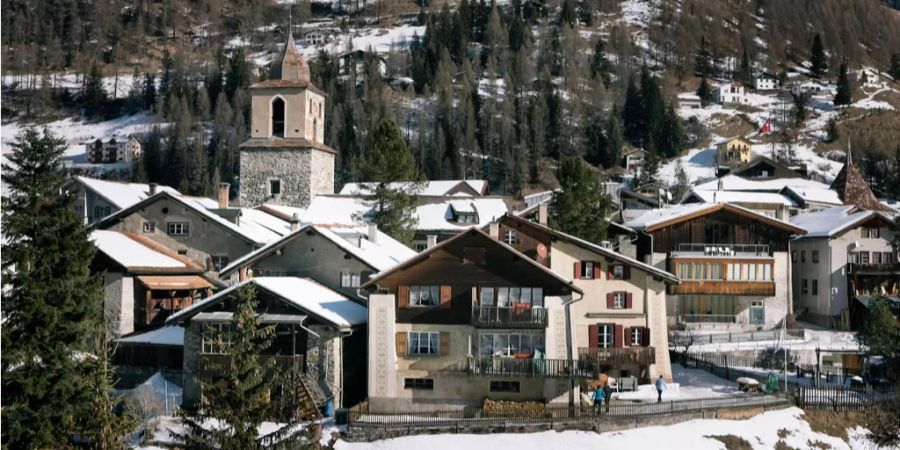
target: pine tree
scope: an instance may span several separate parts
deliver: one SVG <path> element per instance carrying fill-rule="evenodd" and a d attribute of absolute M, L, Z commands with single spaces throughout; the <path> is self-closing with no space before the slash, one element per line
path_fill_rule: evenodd
<path fill-rule="evenodd" d="M 3 441 L 10 448 L 61 448 L 70 446 L 69 439 L 83 431 L 91 399 L 85 357 L 89 334 L 102 315 L 101 307 L 103 300 L 101 278 L 91 274 L 90 267 L 95 251 L 81 220 L 71 207 L 75 199 L 63 186 L 69 175 L 63 167 L 62 156 L 66 147 L 65 142 L 45 130 L 42 134 L 33 129 L 27 129 L 18 135 L 3 167 L 2 180 L 7 189 L 3 199 L 2 283 L 4 287 L 3 304 L 5 322 L 2 327 L 3 349 L 2 353 Z"/>
<path fill-rule="evenodd" d="M 836 120 L 834 118 L 830 118 L 826 125 L 826 137 L 825 142 L 830 143 L 835 142 L 839 137 L 839 133 Z"/>
<path fill-rule="evenodd" d="M 93 65 L 85 85 L 84 101 L 85 111 L 88 116 L 98 116 L 103 114 L 106 105 L 107 97 L 103 84 L 103 80 L 102 73 L 97 65 Z"/>
<path fill-rule="evenodd" d="M 827 61 L 820 33 L 816 33 L 811 47 L 810 54 L 811 73 L 817 78 L 823 76 L 827 70 Z"/>
<path fill-rule="evenodd" d="M 577 12 L 576 7 L 573 0 L 563 0 L 562 8 L 560 14 L 559 21 L 559 25 L 565 24 L 570 26 L 574 26 L 577 20 Z"/>
<path fill-rule="evenodd" d="M 639 145 L 644 132 L 644 110 L 640 93 L 632 77 L 629 81 L 626 91 L 624 105 L 622 111 L 622 121 L 624 125 L 624 138 L 634 145 Z"/>
<path fill-rule="evenodd" d="M 713 92 L 711 87 L 708 82 L 706 77 L 702 77 L 701 82 L 696 92 L 697 96 L 700 98 L 702 106 L 706 106 L 712 102 L 713 98 Z"/>
<path fill-rule="evenodd" d="M 675 172 L 676 182 L 672 190 L 672 194 L 675 201 L 680 201 L 691 188 L 691 181 L 683 167 L 680 157 L 676 162 Z"/>
<path fill-rule="evenodd" d="M 695 59 L 695 69 L 697 76 L 706 77 L 713 75 L 712 59 L 709 48 L 708 42 L 703 34 L 701 38 Z"/>
<path fill-rule="evenodd" d="M 809 99 L 809 95 L 810 94 L 806 93 L 792 94 L 794 110 L 794 126 L 797 127 L 801 126 L 806 119 L 807 115 L 806 105 Z"/>
<path fill-rule="evenodd" d="M 740 67 L 737 73 L 735 74 L 734 79 L 748 86 L 753 85 L 753 72 L 749 57 L 747 51 L 746 47 L 744 47 L 740 64 Z"/>
<path fill-rule="evenodd" d="M 601 165 L 605 168 L 609 168 L 607 155 L 607 141 L 604 132 L 605 123 L 603 122 L 599 111 L 595 111 L 589 114 L 584 129 L 585 160 L 592 165 Z"/>
<path fill-rule="evenodd" d="M 157 100 L 157 93 L 155 84 L 156 82 L 154 74 L 148 72 L 144 76 L 143 82 L 142 97 L 143 107 L 148 110 L 153 108 Z"/>
<path fill-rule="evenodd" d="M 599 76 L 603 83 L 604 87 L 609 88 L 611 81 L 610 64 L 606 56 L 604 40 L 598 36 L 594 49 L 594 53 L 592 57 L 591 68 L 591 77 L 596 80 L 598 76 Z"/>
<path fill-rule="evenodd" d="M 256 312 L 257 294 L 252 284 L 247 284 L 237 289 L 235 302 L 236 312 L 229 329 L 217 331 L 218 335 L 209 337 L 218 344 L 220 353 L 227 357 L 227 362 L 220 367 L 215 381 L 204 379 L 197 380 L 203 393 L 200 405 L 195 409 L 180 409 L 180 415 L 186 431 L 178 437 L 187 449 L 208 449 L 217 448 L 225 450 L 252 449 L 264 448 L 259 439 L 259 426 L 277 412 L 271 399 L 285 384 L 290 385 L 289 375 L 281 375 L 274 365 L 274 360 L 262 360 L 258 357 L 271 346 L 275 335 L 274 325 L 263 326 L 260 317 Z M 282 433 L 277 440 L 284 444 L 297 437 L 287 434 L 296 424 L 296 418 L 291 418 L 277 433 Z M 209 421 L 218 421 L 218 427 L 209 426 Z"/>
<path fill-rule="evenodd" d="M 608 225 L 607 215 L 611 207 L 611 201 L 602 191 L 596 177 L 579 156 L 567 157 L 561 164 L 557 174 L 560 184 L 560 190 L 554 193 L 550 208 L 553 213 L 550 219 L 550 225 L 554 228 L 592 242 L 598 243 L 606 238 Z"/>
<path fill-rule="evenodd" d="M 891 56 L 891 60 L 889 72 L 890 75 L 894 80 L 896 82 L 900 81 L 900 53 L 895 53 Z"/>
<path fill-rule="evenodd" d="M 646 150 L 651 152 L 662 143 L 659 141 L 661 129 L 664 125 L 665 113 L 665 105 L 660 86 L 656 78 L 647 68 L 643 68 L 641 75 L 641 93 L 640 97 L 643 105 L 643 124 L 641 144 Z"/>
<path fill-rule="evenodd" d="M 204 197 L 208 195 L 210 190 L 210 183 L 208 170 L 209 168 L 206 149 L 204 148 L 201 136 L 194 136 L 191 142 L 186 165 L 187 189 L 183 192 L 189 195 Z"/>
<path fill-rule="evenodd" d="M 88 374 L 86 378 L 91 398 L 89 405 L 90 413 L 85 416 L 86 423 L 82 435 L 92 443 L 91 448 L 99 450 L 113 450 L 127 447 L 126 436 L 137 427 L 137 421 L 124 406 L 124 397 L 120 396 L 114 397 L 115 369 L 111 362 L 114 351 L 110 346 L 109 328 L 105 321 L 101 321 L 96 325 L 93 335 L 94 344 L 92 353 L 94 357 L 88 360 Z M 118 411 L 124 411 L 121 415 Z"/>
<path fill-rule="evenodd" d="M 607 118 L 606 129 L 607 148 L 606 157 L 607 155 L 606 167 L 612 167 L 620 164 L 624 142 L 620 120 L 620 115 L 617 106 L 613 105 L 611 112 Z"/>
<path fill-rule="evenodd" d="M 839 77 L 837 85 L 837 90 L 833 101 L 835 105 L 848 105 L 852 103 L 852 84 L 848 72 L 847 62 L 845 61 L 841 63 L 839 71 Z"/>
<path fill-rule="evenodd" d="M 376 224 L 383 232 L 408 245 L 412 244 L 417 221 L 414 215 L 414 209 L 417 203 L 417 193 L 421 189 L 420 176 L 413 157 L 402 137 L 400 130 L 390 118 L 382 118 L 371 132 L 367 139 L 367 151 L 362 169 L 362 176 L 365 181 L 377 183 L 371 194 L 365 195 L 366 200 L 374 206 L 372 215 L 362 218 L 368 222 Z M 391 183 L 399 181 L 408 181 L 402 187 Z"/>

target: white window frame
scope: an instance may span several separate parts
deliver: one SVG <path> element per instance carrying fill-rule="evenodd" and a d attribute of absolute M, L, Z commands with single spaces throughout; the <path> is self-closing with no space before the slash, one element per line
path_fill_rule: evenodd
<path fill-rule="evenodd" d="M 190 232 L 190 222 L 167 222 L 167 235 L 172 236 L 188 236 Z"/>
<path fill-rule="evenodd" d="M 613 293 L 613 309 L 625 309 L 627 305 L 627 293 L 623 291 L 617 291 Z"/>
<path fill-rule="evenodd" d="M 643 328 L 637 327 L 631 328 L 631 337 L 630 346 L 642 346 Z"/>
<path fill-rule="evenodd" d="M 203 323 L 201 333 L 201 354 L 208 355 L 221 355 L 225 354 L 225 348 L 230 345 L 230 324 L 226 323 Z M 218 339 L 212 340 L 214 335 Z"/>
<path fill-rule="evenodd" d="M 341 287 L 348 288 L 355 287 L 359 287 L 361 283 L 361 274 L 357 272 L 341 271 L 341 277 L 340 282 Z"/>
<path fill-rule="evenodd" d="M 409 287 L 410 292 L 409 307 L 432 307 L 440 305 L 440 286 L 434 285 L 413 285 Z M 422 293 L 428 293 L 428 303 L 422 303 Z"/>
<path fill-rule="evenodd" d="M 223 269 L 228 266 L 229 261 L 229 257 L 226 255 L 210 255 L 212 262 L 213 266 L 217 272 Z"/>
<path fill-rule="evenodd" d="M 613 348 L 615 345 L 614 337 L 615 331 L 615 324 L 598 324 L 598 348 Z"/>
<path fill-rule="evenodd" d="M 504 242 L 508 245 L 512 246 L 516 243 L 517 239 L 516 231 L 514 230 L 507 230 L 504 234 Z"/>
<path fill-rule="evenodd" d="M 613 266 L 613 278 L 617 280 L 623 280 L 625 277 L 625 269 L 624 265 L 618 264 L 614 265 Z"/>
<path fill-rule="evenodd" d="M 152 233 L 156 231 L 156 222 L 154 221 L 144 221 L 142 227 L 143 234 L 144 233 Z"/>
<path fill-rule="evenodd" d="M 408 343 L 407 354 L 417 356 L 436 356 L 440 355 L 440 332 L 408 332 Z"/>

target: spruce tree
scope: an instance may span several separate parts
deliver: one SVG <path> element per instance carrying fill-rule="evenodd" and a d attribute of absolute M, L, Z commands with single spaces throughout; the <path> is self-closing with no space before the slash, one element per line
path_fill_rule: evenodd
<path fill-rule="evenodd" d="M 88 378 L 87 358 L 89 336 L 102 316 L 102 279 L 89 270 L 96 249 L 88 238 L 88 232 L 72 207 L 75 197 L 63 187 L 68 175 L 61 162 L 66 143 L 45 130 L 42 134 L 33 129 L 27 129 L 18 135 L 2 168 L 2 180 L 7 189 L 3 199 L 3 230 L 2 271 L 4 323 L 2 327 L 3 349 L 2 353 L 3 443 L 10 448 L 67 448 L 72 436 L 83 434 L 91 398 Z"/>
<path fill-rule="evenodd" d="M 809 93 L 792 94 L 794 110 L 794 126 L 797 127 L 801 126 L 807 117 L 807 109 L 806 105 L 809 99 Z"/>
<path fill-rule="evenodd" d="M 390 118 L 382 118 L 370 133 L 367 139 L 367 151 L 362 169 L 362 177 L 364 181 L 375 183 L 375 188 L 363 197 L 374 206 L 372 214 L 361 219 L 377 225 L 381 231 L 408 245 L 412 245 L 417 220 L 414 214 L 418 191 L 421 190 L 420 175 L 412 155 L 402 137 L 400 130 Z"/>
<path fill-rule="evenodd" d="M 85 85 L 84 101 L 85 111 L 88 116 L 99 116 L 103 114 L 107 99 L 106 93 L 103 84 L 103 80 L 102 73 L 97 65 L 93 65 Z"/>
<path fill-rule="evenodd" d="M 144 75 L 143 82 L 142 96 L 143 108 L 150 110 L 156 104 L 157 98 L 157 93 L 155 84 L 156 82 L 154 74 L 148 72 Z"/>
<path fill-rule="evenodd" d="M 598 243 L 606 238 L 608 225 L 607 214 L 612 205 L 609 197 L 603 193 L 596 177 L 580 157 L 573 156 L 565 159 L 561 164 L 558 170 L 557 176 L 560 183 L 560 190 L 555 192 L 550 207 L 553 213 L 550 218 L 550 226 L 561 231 L 571 234 L 594 243 Z"/>
<path fill-rule="evenodd" d="M 89 413 L 84 417 L 86 423 L 81 434 L 91 442 L 91 448 L 99 450 L 115 450 L 127 447 L 126 439 L 128 434 L 137 427 L 137 422 L 130 412 L 124 406 L 124 396 L 112 396 L 116 379 L 115 367 L 111 363 L 114 350 L 110 345 L 111 339 L 108 326 L 104 321 L 97 321 L 93 335 L 92 358 L 87 360 L 88 368 L 88 374 L 86 378 L 91 399 L 89 406 Z"/>
<path fill-rule="evenodd" d="M 702 106 L 706 106 L 713 101 L 713 92 L 711 87 L 708 82 L 706 77 L 702 77 L 701 82 L 696 92 L 697 96 L 700 98 Z"/>
<path fill-rule="evenodd" d="M 591 62 L 591 77 L 596 80 L 598 76 L 602 80 L 604 87 L 609 88 L 611 81 L 611 71 L 610 64 L 606 56 L 604 40 L 598 36 L 594 49 L 594 53 Z"/>
<path fill-rule="evenodd" d="M 891 60 L 889 72 L 890 76 L 894 79 L 895 82 L 900 82 L 900 53 L 895 53 L 891 55 Z"/>
<path fill-rule="evenodd" d="M 624 125 L 624 138 L 634 145 L 639 145 L 644 132 L 644 111 L 640 93 L 632 77 L 629 81 L 626 91 L 624 105 L 622 111 L 622 121 Z"/>
<path fill-rule="evenodd" d="M 826 125 L 826 137 L 825 142 L 830 143 L 835 142 L 839 137 L 839 133 L 836 120 L 834 118 L 830 118 Z"/>
<path fill-rule="evenodd" d="M 702 35 L 695 58 L 695 70 L 697 75 L 703 77 L 711 76 L 713 71 L 712 68 L 712 59 L 708 43 L 704 35 Z"/>
<path fill-rule="evenodd" d="M 734 79 L 744 84 L 749 86 L 753 84 L 753 74 L 752 65 L 750 61 L 746 47 L 744 47 L 741 60 L 739 69 L 737 73 L 735 74 Z"/>
<path fill-rule="evenodd" d="M 601 165 L 605 168 L 609 168 L 607 154 L 607 141 L 604 132 L 604 123 L 601 119 L 599 112 L 596 111 L 589 114 L 588 119 L 584 127 L 585 158 L 591 165 Z"/>
<path fill-rule="evenodd" d="M 812 45 L 809 58 L 810 58 L 811 72 L 816 78 L 823 76 L 827 70 L 827 61 L 820 33 L 816 33 Z"/>
<path fill-rule="evenodd" d="M 846 61 L 841 63 L 839 71 L 839 77 L 837 85 L 837 90 L 833 101 L 835 105 L 848 105 L 852 103 L 852 84 L 848 73 L 848 69 Z"/>
<path fill-rule="evenodd" d="M 607 167 L 619 165 L 622 157 L 622 149 L 624 144 L 624 140 L 620 123 L 620 117 L 617 106 L 613 105 L 611 112 L 607 118 L 606 126 L 605 133 L 606 131 L 607 150 L 606 155 L 607 159 L 605 163 Z"/>
<path fill-rule="evenodd" d="M 220 353 L 226 356 L 226 361 L 217 370 L 216 379 L 197 379 L 203 393 L 199 407 L 180 409 L 180 415 L 186 431 L 178 436 L 186 449 L 217 449 L 229 450 L 266 448 L 260 440 L 259 426 L 278 412 L 271 397 L 281 391 L 281 387 L 290 385 L 290 374 L 281 374 L 274 366 L 274 359 L 262 360 L 258 357 L 271 346 L 275 335 L 275 326 L 262 326 L 261 318 L 256 312 L 256 291 L 252 284 L 247 284 L 237 289 L 233 321 L 227 329 L 217 331 L 210 339 L 218 343 Z M 288 434 L 297 423 L 298 417 L 290 417 L 280 430 L 276 440 L 283 445 L 295 437 Z"/>

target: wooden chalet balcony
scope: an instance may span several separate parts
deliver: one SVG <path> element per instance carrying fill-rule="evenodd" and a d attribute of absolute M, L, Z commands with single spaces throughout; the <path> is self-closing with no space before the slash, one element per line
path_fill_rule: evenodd
<path fill-rule="evenodd" d="M 707 243 L 680 243 L 677 250 L 672 251 L 670 256 L 673 258 L 688 258 L 692 257 L 713 258 L 737 258 L 760 257 L 772 257 L 768 245 L 762 244 L 729 244 Z"/>
<path fill-rule="evenodd" d="M 543 308 L 534 308 L 529 305 L 528 307 L 519 307 L 473 306 L 472 313 L 472 324 L 477 327 L 502 328 L 547 328 L 547 310 Z"/>
<path fill-rule="evenodd" d="M 714 295 L 748 295 L 771 296 L 775 296 L 775 283 L 772 281 L 733 281 L 711 280 L 693 281 L 695 280 L 683 280 L 679 285 L 669 285 L 667 289 L 667 294 L 680 295 L 707 294 Z"/>
<path fill-rule="evenodd" d="M 579 360 L 583 362 L 587 361 L 596 362 L 602 365 L 607 365 L 614 366 L 624 364 L 632 364 L 647 365 L 655 363 L 655 347 L 640 347 L 606 348 L 582 347 L 578 349 Z"/>
<path fill-rule="evenodd" d="M 900 274 L 900 263 L 849 263 L 849 274 L 866 275 L 893 275 Z"/>
<path fill-rule="evenodd" d="M 280 373 L 292 372 L 297 373 L 301 373 L 305 370 L 304 355 L 283 356 L 277 355 L 263 355 L 258 357 L 262 364 L 268 364 L 267 360 L 275 360 L 274 369 Z M 207 354 L 200 355 L 200 375 L 204 377 L 213 376 L 223 373 L 224 368 L 228 365 L 231 357 L 229 355 Z"/>
<path fill-rule="evenodd" d="M 678 322 L 687 324 L 692 323 L 736 323 L 736 315 L 708 314 L 681 314 L 677 316 L 678 318 Z"/>
<path fill-rule="evenodd" d="M 489 357 L 474 356 L 467 358 L 467 365 L 466 370 L 469 375 L 480 376 L 538 377 L 560 378 L 573 376 L 581 378 L 594 378 L 599 375 L 598 366 L 589 362 L 580 361 L 575 359 L 571 362 L 559 359 L 544 359 L 501 357 Z"/>

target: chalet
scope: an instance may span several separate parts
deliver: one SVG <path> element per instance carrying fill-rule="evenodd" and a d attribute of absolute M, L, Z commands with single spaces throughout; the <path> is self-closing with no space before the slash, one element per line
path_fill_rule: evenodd
<path fill-rule="evenodd" d="M 627 189 L 623 188 L 619 194 L 620 201 L 619 203 L 621 218 L 626 221 L 644 214 L 648 211 L 660 207 L 660 201 L 656 195 L 651 196 Z"/>
<path fill-rule="evenodd" d="M 852 204 L 799 215 L 790 220 L 792 224 L 805 229 L 807 233 L 791 242 L 795 309 L 803 319 L 821 326 L 845 330 L 851 328 L 850 305 L 857 298 L 866 305 L 870 297 L 878 295 L 900 296 L 900 265 L 897 258 L 897 249 L 892 243 L 899 233 L 896 224 L 882 212 L 862 210 Z"/>
<path fill-rule="evenodd" d="M 436 243 L 454 236 L 459 232 L 473 226 L 482 227 L 509 211 L 504 197 L 488 196 L 475 197 L 464 195 L 417 196 L 418 203 L 414 214 L 417 222 L 414 240 L 415 248 L 420 251 Z M 334 227 L 356 227 L 365 226 L 365 218 L 372 214 L 375 205 L 364 196 L 338 195 L 318 195 L 313 201 L 302 218 L 302 223 Z"/>
<path fill-rule="evenodd" d="M 734 104 L 740 105 L 747 104 L 748 100 L 746 94 L 744 86 L 736 82 L 727 82 L 719 85 L 713 89 L 713 100 L 717 103 L 725 105 Z"/>
<path fill-rule="evenodd" d="M 75 197 L 72 207 L 79 216 L 83 218 L 85 224 L 89 225 L 111 214 L 131 206 L 145 199 L 158 191 L 167 191 L 173 194 L 180 195 L 177 190 L 164 186 L 158 186 L 154 184 L 131 183 L 112 180 L 104 180 L 82 176 L 74 176 L 64 184 L 64 189 Z M 214 200 L 209 200 L 204 203 L 210 207 L 215 204 Z"/>
<path fill-rule="evenodd" d="M 95 139 L 84 142 L 86 161 L 95 164 L 126 163 L 136 162 L 142 156 L 142 145 L 138 139 L 134 136 L 125 137 L 117 136 Z"/>
<path fill-rule="evenodd" d="M 677 95 L 677 99 L 679 108 L 688 109 L 698 109 L 702 108 L 702 102 L 699 96 L 695 94 L 691 93 L 682 93 Z"/>
<path fill-rule="evenodd" d="M 671 327 L 681 324 L 692 328 L 754 330 L 774 328 L 792 312 L 791 303 L 789 243 L 792 236 L 805 234 L 805 230 L 790 223 L 763 215 L 742 207 L 726 203 L 681 205 L 651 211 L 623 224 L 638 232 L 636 252 L 639 260 L 675 274 L 682 283 L 668 286 L 666 309 Z"/>
<path fill-rule="evenodd" d="M 640 149 L 634 149 L 627 152 L 623 155 L 622 165 L 628 173 L 639 173 L 643 168 L 648 157 L 647 151 Z"/>
<path fill-rule="evenodd" d="M 751 149 L 753 144 L 750 140 L 742 137 L 738 137 L 723 141 L 716 144 L 716 155 L 717 163 L 721 165 L 740 165 L 749 163 L 752 158 L 752 153 Z"/>
<path fill-rule="evenodd" d="M 313 29 L 303 33 L 304 46 L 309 46 L 320 45 L 326 43 L 330 38 L 330 34 L 324 30 L 320 29 Z"/>
<path fill-rule="evenodd" d="M 573 346 L 580 361 L 594 362 L 601 366 L 601 371 L 616 378 L 633 376 L 643 383 L 649 383 L 660 375 L 671 381 L 671 370 L 669 366 L 665 305 L 666 285 L 678 283 L 678 279 L 670 273 L 614 251 L 610 242 L 598 245 L 534 222 L 512 215 L 506 215 L 490 227 L 491 235 L 550 269 L 583 291 L 583 298 L 571 306 Z"/>
<path fill-rule="evenodd" d="M 740 206 L 764 215 L 782 220 L 789 220 L 792 211 L 796 211 L 798 207 L 797 203 L 788 196 L 780 193 L 734 191 L 716 190 L 703 190 L 691 189 L 680 202 L 684 204 L 715 203 L 728 203 Z"/>
<path fill-rule="evenodd" d="M 566 307 L 581 298 L 582 290 L 537 262 L 476 228 L 471 228 L 370 279 L 363 287 L 369 291 L 368 384 L 368 407 L 374 411 L 440 410 L 481 405 L 485 398 L 565 402 L 570 389 L 568 381 L 576 364 L 574 350 L 566 337 Z"/>
<path fill-rule="evenodd" d="M 349 298 L 357 298 L 359 287 L 372 276 L 414 256 L 415 252 L 371 225 L 366 228 L 330 228 L 313 225 L 305 225 L 271 243 L 232 262 L 219 273 L 220 278 L 232 282 L 242 281 L 259 276 L 287 276 L 313 279 L 331 289 L 341 293 Z"/>
<path fill-rule="evenodd" d="M 776 90 L 780 88 L 780 81 L 778 77 L 773 74 L 766 72 L 762 72 L 754 77 L 753 81 L 754 83 L 754 89 L 758 91 L 771 91 Z"/>
<path fill-rule="evenodd" d="M 161 326 L 167 317 L 212 293 L 213 284 L 202 276 L 206 268 L 139 234 L 104 230 L 93 230 L 91 238 L 98 250 L 92 263 L 92 272 L 104 274 L 104 315 L 112 335 L 117 337 Z"/>
<path fill-rule="evenodd" d="M 385 57 L 373 51 L 367 51 L 360 49 L 355 49 L 342 53 L 339 57 L 339 70 L 341 75 L 346 76 L 354 73 L 357 77 L 361 77 L 365 75 L 369 64 L 375 64 L 377 73 L 384 78 L 387 74 L 388 63 Z"/>
<path fill-rule="evenodd" d="M 691 191 L 695 192 L 704 191 L 738 192 L 750 195 L 755 193 L 766 194 L 779 194 L 785 197 L 795 204 L 797 208 L 791 207 L 790 215 L 803 211 L 811 211 L 844 204 L 836 191 L 830 189 L 829 185 L 817 181 L 796 177 L 783 177 L 768 179 L 759 179 L 747 178 L 734 174 L 730 174 L 717 179 L 695 185 Z"/>
<path fill-rule="evenodd" d="M 310 279 L 293 277 L 257 277 L 230 287 L 169 317 L 167 324 L 173 325 L 180 324 L 184 329 L 183 371 L 184 375 L 183 406 L 196 406 L 202 393 L 196 379 L 208 379 L 215 376 L 220 367 L 227 362 L 228 355 L 223 353 L 218 332 L 228 329 L 232 325 L 236 310 L 234 299 L 239 288 L 250 285 L 255 288 L 258 316 L 263 323 L 276 326 L 274 344 L 259 357 L 274 360 L 278 371 L 284 374 L 295 375 L 301 399 L 314 404 L 309 410 L 316 410 L 332 398 L 336 406 L 352 406 L 364 399 L 366 382 L 365 352 L 367 314 L 366 307 Z"/>
<path fill-rule="evenodd" d="M 764 156 L 758 156 L 749 162 L 730 171 L 729 174 L 748 179 L 761 180 L 767 179 L 788 178 L 805 178 L 805 166 L 802 173 L 795 168 L 788 167 L 776 161 Z"/>
<path fill-rule="evenodd" d="M 471 180 L 432 180 L 414 184 L 405 182 L 388 183 L 388 188 L 408 190 L 422 196 L 455 196 L 482 197 L 488 194 L 488 184 L 486 180 L 469 179 Z M 378 183 L 365 182 L 363 183 L 346 183 L 338 195 L 351 196 L 358 196 L 371 195 Z"/>
<path fill-rule="evenodd" d="M 790 89 L 790 93 L 795 96 L 798 96 L 804 94 L 814 97 L 827 96 L 834 96 L 834 89 L 822 83 L 810 80 L 808 81 L 793 84 Z"/>

